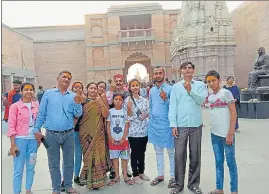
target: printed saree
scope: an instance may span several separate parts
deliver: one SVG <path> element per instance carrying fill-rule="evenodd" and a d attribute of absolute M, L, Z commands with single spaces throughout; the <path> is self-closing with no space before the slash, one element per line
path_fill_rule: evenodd
<path fill-rule="evenodd" d="M 99 104 L 95 101 L 90 101 L 83 105 L 83 116 L 80 122 L 80 129 L 79 131 L 82 148 L 84 166 L 83 166 L 80 177 L 80 183 L 84 184 L 90 189 L 97 189 L 101 188 L 105 186 L 105 182 L 106 174 L 109 170 L 110 166 L 109 156 L 108 153 L 108 149 L 105 132 L 104 118 L 103 118 Z"/>

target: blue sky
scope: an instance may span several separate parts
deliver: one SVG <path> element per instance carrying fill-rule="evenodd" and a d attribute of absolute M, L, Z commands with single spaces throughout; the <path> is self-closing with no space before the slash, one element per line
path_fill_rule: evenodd
<path fill-rule="evenodd" d="M 158 2 L 162 5 L 164 9 L 177 9 L 181 7 L 181 1 L 2 1 L 2 22 L 12 27 L 27 26 L 44 26 L 65 25 L 84 24 L 84 14 L 101 13 L 105 13 L 110 6 L 110 5 L 131 4 L 141 3 Z M 230 12 L 244 1 L 226 1 L 228 8 Z"/>

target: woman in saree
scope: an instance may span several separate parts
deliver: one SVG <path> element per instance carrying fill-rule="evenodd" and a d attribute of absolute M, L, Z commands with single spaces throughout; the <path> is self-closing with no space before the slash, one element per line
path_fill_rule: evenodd
<path fill-rule="evenodd" d="M 79 132 L 82 149 L 84 166 L 83 167 L 80 176 L 80 184 L 86 185 L 90 189 L 99 189 L 105 186 L 106 172 L 110 169 L 109 162 L 109 155 L 108 155 L 105 137 L 104 120 L 109 114 L 108 108 L 102 100 L 98 95 L 98 85 L 92 82 L 87 85 L 87 98 L 83 106 L 83 116 L 80 122 L 80 128 Z"/>

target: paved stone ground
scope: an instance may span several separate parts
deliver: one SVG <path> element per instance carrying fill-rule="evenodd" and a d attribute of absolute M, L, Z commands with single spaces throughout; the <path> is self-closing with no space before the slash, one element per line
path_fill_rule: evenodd
<path fill-rule="evenodd" d="M 269 194 L 269 167 L 268 163 L 269 159 L 269 120 L 258 120 L 240 119 L 240 127 L 241 133 L 236 135 L 236 154 L 239 171 L 239 191 L 243 194 Z M 204 120 L 206 125 L 203 129 L 202 160 L 201 187 L 205 193 L 206 193 L 215 187 L 215 177 L 214 158 L 210 141 L 209 122 L 209 117 L 208 110 L 204 110 Z M 119 186 L 108 187 L 98 191 L 89 191 L 88 189 L 81 187 L 77 187 L 82 194 L 93 192 L 94 193 L 105 194 L 128 193 L 133 194 L 137 193 L 144 194 L 168 194 L 169 190 L 167 187 L 169 175 L 168 158 L 166 154 L 166 165 L 165 174 L 167 178 L 164 182 L 154 187 L 150 186 L 148 182 L 146 182 L 142 185 L 127 186 L 123 181 Z M 33 189 L 34 194 L 50 194 L 51 182 L 48 168 L 46 152 L 42 145 L 38 153 L 38 162 L 37 160 L 35 179 Z M 5 137 L 4 130 L 2 130 L 2 180 L 2 194 L 12 194 L 12 158 L 7 156 L 7 151 L 9 148 L 9 139 Z M 156 159 L 153 147 L 150 143 L 147 148 L 146 161 L 146 174 L 152 179 L 156 176 L 157 172 L 155 159 Z M 225 192 L 229 194 L 229 178 L 227 166 L 225 166 Z M 192 194 L 186 187 L 182 193 L 183 194 Z M 24 189 L 25 180 L 23 180 L 23 191 Z"/>

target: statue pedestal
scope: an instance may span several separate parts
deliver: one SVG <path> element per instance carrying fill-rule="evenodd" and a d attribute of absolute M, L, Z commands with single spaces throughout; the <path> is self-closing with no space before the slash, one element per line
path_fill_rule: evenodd
<path fill-rule="evenodd" d="M 242 103 L 243 102 L 248 101 L 252 99 L 258 99 L 260 101 L 269 101 L 269 87 L 265 86 L 266 87 L 259 87 L 255 90 L 247 90 L 241 91 L 240 98 Z"/>
<path fill-rule="evenodd" d="M 238 112 L 238 117 L 240 118 L 259 119 L 269 119 L 269 87 L 265 86 L 267 87 L 259 87 L 255 90 L 249 90 L 241 91 L 241 98 L 240 105 L 241 107 L 239 111 Z M 256 99 L 259 101 L 257 102 L 250 102 L 248 101 L 252 99 Z"/>
<path fill-rule="evenodd" d="M 258 119 L 269 119 L 269 101 L 265 102 L 240 102 L 240 108 L 238 112 L 238 118 Z"/>

